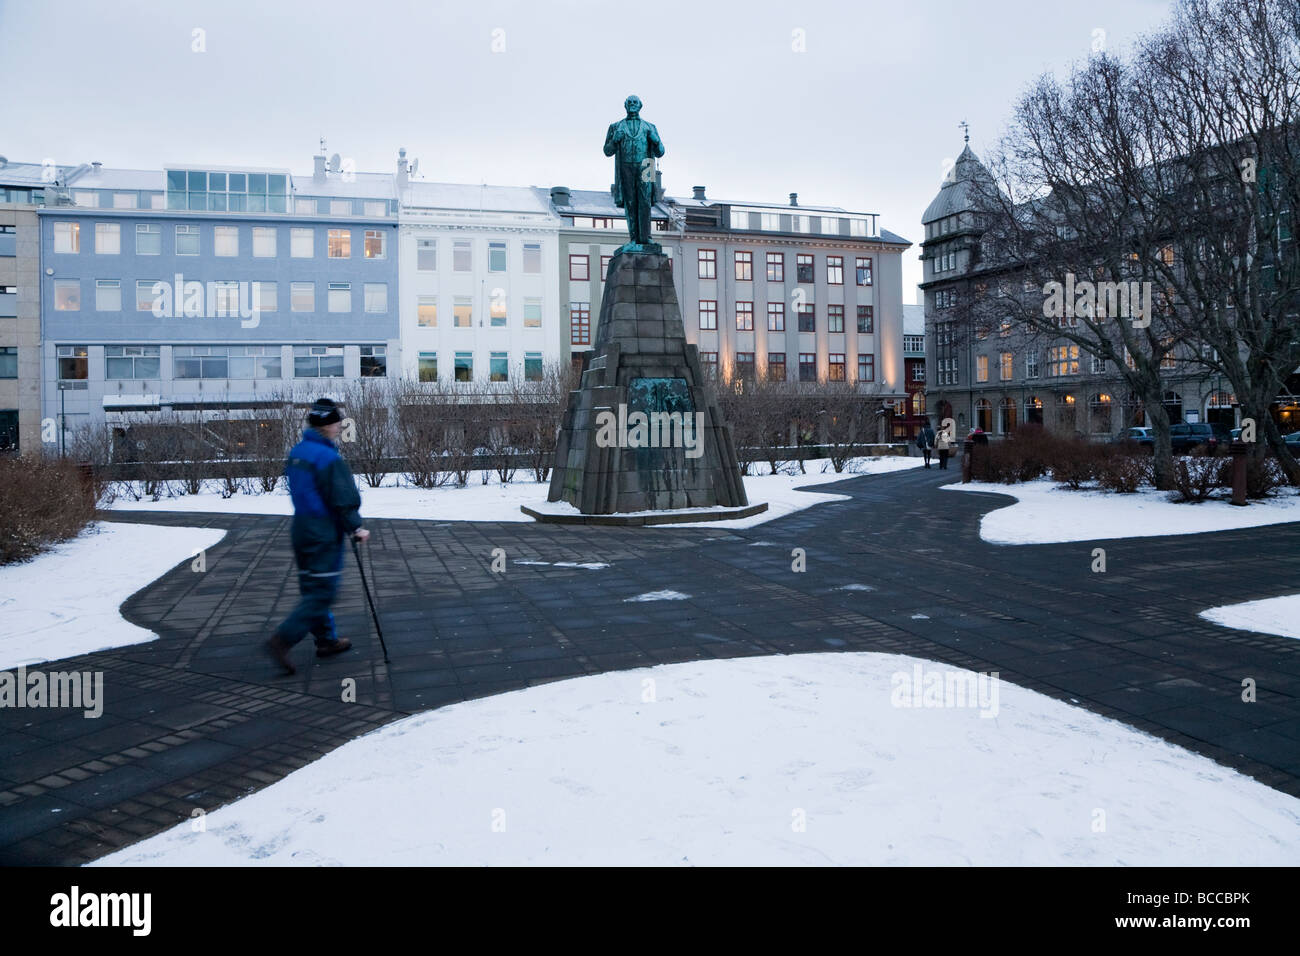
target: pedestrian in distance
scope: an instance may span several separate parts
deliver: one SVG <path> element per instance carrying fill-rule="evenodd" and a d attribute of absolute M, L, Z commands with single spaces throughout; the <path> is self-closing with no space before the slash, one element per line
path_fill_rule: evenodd
<path fill-rule="evenodd" d="M 931 467 L 931 457 L 936 443 L 935 433 L 927 417 L 923 422 L 916 439 L 916 444 L 924 456 L 924 467 L 928 469 Z"/>
<path fill-rule="evenodd" d="M 296 672 L 289 655 L 292 648 L 308 634 L 314 635 L 317 657 L 327 657 L 350 649 L 351 640 L 338 636 L 331 608 L 339 589 L 347 537 L 362 543 L 369 537 L 359 512 L 361 500 L 352 472 L 337 450 L 336 442 L 342 427 L 342 409 L 330 398 L 320 398 L 311 406 L 301 441 L 290 451 L 285 469 L 294 510 L 290 536 L 299 575 L 300 600 L 291 613 L 276 629 L 265 646 L 269 654 L 288 675 Z"/>
<path fill-rule="evenodd" d="M 949 429 L 944 428 L 939 430 L 935 445 L 938 456 L 938 468 L 946 470 L 948 466 L 948 461 L 955 445 L 955 441 Z"/>

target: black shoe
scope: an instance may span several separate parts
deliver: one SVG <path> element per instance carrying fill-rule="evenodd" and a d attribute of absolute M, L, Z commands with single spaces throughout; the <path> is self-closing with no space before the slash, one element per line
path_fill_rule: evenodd
<path fill-rule="evenodd" d="M 318 640 L 316 643 L 316 656 L 321 658 L 330 656 L 341 653 L 350 649 L 352 645 L 350 639 L 345 637 L 330 641 L 322 641 Z"/>
<path fill-rule="evenodd" d="M 264 646 L 269 656 L 288 674 L 293 675 L 296 670 L 288 655 L 291 646 L 286 643 L 277 633 L 272 635 Z"/>

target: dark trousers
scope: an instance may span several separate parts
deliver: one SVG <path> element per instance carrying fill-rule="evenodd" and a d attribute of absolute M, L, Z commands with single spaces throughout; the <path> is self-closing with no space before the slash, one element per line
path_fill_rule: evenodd
<path fill-rule="evenodd" d="M 619 162 L 618 167 L 625 213 L 628 223 L 630 241 L 640 244 L 654 243 L 651 233 L 651 208 L 653 196 L 653 181 L 643 180 L 643 168 L 636 164 Z"/>
<path fill-rule="evenodd" d="M 335 621 L 330 608 L 336 598 L 341 580 L 344 550 L 342 540 L 329 544 L 295 548 L 295 557 L 299 570 L 300 600 L 291 613 L 276 630 L 285 643 L 291 646 L 299 642 L 310 632 L 318 643 L 337 640 Z"/>
<path fill-rule="evenodd" d="M 940 449 L 938 453 L 939 457 L 939 469 L 946 469 L 948 460 L 950 453 L 949 449 Z"/>
<path fill-rule="evenodd" d="M 930 467 L 931 463 L 932 449 L 929 447 L 925 447 L 921 449 L 923 454 L 925 467 Z"/>

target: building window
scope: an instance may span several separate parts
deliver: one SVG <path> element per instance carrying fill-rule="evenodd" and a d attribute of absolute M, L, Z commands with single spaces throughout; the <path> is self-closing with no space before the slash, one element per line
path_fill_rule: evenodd
<path fill-rule="evenodd" d="M 111 280 L 96 280 L 96 311 L 107 312 L 117 312 L 121 310 L 121 281 L 115 279 Z"/>
<path fill-rule="evenodd" d="M 976 382 L 987 382 L 989 373 L 988 362 L 988 357 L 985 355 L 976 356 Z"/>
<path fill-rule="evenodd" d="M 120 255 L 120 223 L 95 223 L 95 254 Z"/>
<path fill-rule="evenodd" d="M 1107 371 L 1107 360 L 1101 356 L 1092 355 L 1090 363 L 1090 369 L 1092 374 L 1105 374 Z"/>
<path fill-rule="evenodd" d="M 74 279 L 59 279 L 54 281 L 54 305 L 56 311 L 80 311 L 80 280 Z"/>
<path fill-rule="evenodd" d="M 538 382 L 542 381 L 543 375 L 543 361 L 541 352 L 526 352 L 524 360 L 524 381 Z"/>
<path fill-rule="evenodd" d="M 736 281 L 752 281 L 753 275 L 753 260 L 752 252 L 744 251 L 737 251 L 735 254 L 735 262 L 734 264 Z"/>
<path fill-rule="evenodd" d="M 54 253 L 80 253 L 80 224 L 76 222 L 55 222 L 54 227 Z"/>
<path fill-rule="evenodd" d="M 755 371 L 755 354 L 752 352 L 735 352 L 735 376 L 740 379 L 750 381 L 754 381 Z"/>
<path fill-rule="evenodd" d="M 506 352 L 490 352 L 489 375 L 489 381 L 494 382 L 508 382 L 508 356 Z"/>
<path fill-rule="evenodd" d="M 470 328 L 473 324 L 473 302 L 472 297 L 458 296 L 453 299 L 453 326 L 457 328 Z"/>
<path fill-rule="evenodd" d="M 525 328 L 540 328 L 542 324 L 542 300 L 539 298 L 524 298 L 524 306 L 523 323 Z"/>
<path fill-rule="evenodd" d="M 869 257 L 856 257 L 856 283 L 860 286 L 869 286 L 873 284 L 873 260 Z"/>
<path fill-rule="evenodd" d="M 766 254 L 767 272 L 767 281 L 772 282 L 784 282 L 784 253 L 777 253 L 769 252 Z"/>
<path fill-rule="evenodd" d="M 1000 355 L 1000 381 L 1010 381 L 1013 377 L 1013 353 L 1009 352 L 1002 352 Z"/>
<path fill-rule="evenodd" d="M 1089 402 L 1090 406 L 1091 432 L 1108 435 L 1113 429 L 1112 421 L 1113 401 L 1111 396 L 1106 393 L 1091 395 Z"/>
<path fill-rule="evenodd" d="M 291 287 L 291 312 L 314 312 L 314 282 L 292 282 Z"/>
<path fill-rule="evenodd" d="M 507 316 L 507 297 L 502 289 L 494 289 L 489 305 L 489 327 L 506 327 L 508 323 Z"/>
<path fill-rule="evenodd" d="M 809 302 L 799 307 L 798 320 L 798 328 L 800 332 L 815 332 L 815 306 Z"/>
<path fill-rule="evenodd" d="M 253 281 L 250 286 L 251 292 L 254 297 L 253 302 L 259 312 L 275 313 L 278 309 L 278 283 L 271 281 Z"/>
<path fill-rule="evenodd" d="M 17 286 L 7 285 L 0 285 L 0 317 L 7 318 L 17 317 Z"/>
<path fill-rule="evenodd" d="M 814 256 L 810 254 L 796 254 L 796 278 L 798 283 L 810 283 L 814 282 Z"/>
<path fill-rule="evenodd" d="M 115 380 L 156 379 L 160 378 L 160 346 L 113 346 L 105 346 L 106 367 L 105 372 L 106 379 Z"/>
<path fill-rule="evenodd" d="M 118 209 L 132 209 L 137 208 L 137 195 L 134 193 L 114 193 L 112 199 L 113 208 Z"/>
<path fill-rule="evenodd" d="M 817 382 L 817 374 L 816 357 L 815 353 L 799 353 L 799 382 Z"/>
<path fill-rule="evenodd" d="M 858 359 L 858 382 L 874 382 L 874 354 L 859 354 Z"/>
<path fill-rule="evenodd" d="M 844 333 L 844 305 L 828 305 L 828 331 L 832 333 Z"/>
<path fill-rule="evenodd" d="M 471 352 L 456 352 L 454 366 L 454 381 L 459 382 L 471 382 L 473 378 L 473 356 Z"/>
<path fill-rule="evenodd" d="M 417 244 L 416 270 L 424 272 L 437 272 L 437 239 L 418 239 Z"/>
<path fill-rule="evenodd" d="M 453 240 L 453 271 L 459 273 L 467 273 L 472 272 L 472 248 L 470 240 Z"/>
<path fill-rule="evenodd" d="M 294 377 L 301 378 L 343 377 L 344 372 L 343 346 L 294 346 Z"/>
<path fill-rule="evenodd" d="M 359 349 L 360 355 L 360 365 L 359 372 L 361 377 L 386 377 L 387 370 L 386 345 L 361 345 Z"/>
<path fill-rule="evenodd" d="M 588 281 L 590 277 L 589 274 L 589 256 L 584 254 L 570 254 L 569 259 L 569 277 L 571 281 Z"/>
<path fill-rule="evenodd" d="M 1010 320 L 1004 320 L 1000 325 L 999 332 L 999 336 L 1005 338 L 1010 336 L 1012 331 L 1012 324 Z"/>
<path fill-rule="evenodd" d="M 136 255 L 161 255 L 161 226 L 154 224 L 136 224 L 136 242 L 135 249 Z"/>
<path fill-rule="evenodd" d="M 699 326 L 701 330 L 717 330 L 717 304 L 716 300 L 699 300 Z"/>
<path fill-rule="evenodd" d="M 327 233 L 327 258 L 350 258 L 350 229 L 330 229 Z"/>
<path fill-rule="evenodd" d="M 526 274 L 540 274 L 542 270 L 541 259 L 541 243 L 523 243 L 522 271 Z"/>
<path fill-rule="evenodd" d="M 331 199 L 329 202 L 329 212 L 331 216 L 352 216 L 354 209 L 353 200 L 349 199 Z"/>
<path fill-rule="evenodd" d="M 716 250 L 712 249 L 700 249 L 698 252 L 698 277 L 706 279 L 716 279 Z"/>
<path fill-rule="evenodd" d="M 1039 377 L 1039 368 L 1038 355 L 1036 351 L 1031 351 L 1025 355 L 1025 377 L 1029 379 L 1035 379 Z"/>
<path fill-rule="evenodd" d="M 768 331 L 781 332 L 785 331 L 785 314 L 784 303 L 767 303 L 767 324 Z"/>
<path fill-rule="evenodd" d="M 753 302 L 737 302 L 735 308 L 736 331 L 753 331 Z"/>
<path fill-rule="evenodd" d="M 327 305 L 328 311 L 332 313 L 344 313 L 352 311 L 351 298 L 351 284 L 346 282 L 328 282 Z"/>
<path fill-rule="evenodd" d="M 419 382 L 438 382 L 438 360 L 436 352 L 419 352 L 418 357 L 418 367 L 417 374 Z"/>
<path fill-rule="evenodd" d="M 911 373 L 911 380 L 914 382 L 925 382 L 925 364 L 918 362 L 912 365 Z"/>
<path fill-rule="evenodd" d="M 387 201 L 380 200 L 376 201 L 363 201 L 363 211 L 365 216 L 373 218 L 384 217 L 388 215 L 388 205 Z"/>
<path fill-rule="evenodd" d="M 1048 377 L 1056 377 L 1079 374 L 1079 349 L 1078 345 L 1068 346 L 1053 347 L 1048 350 Z"/>
<path fill-rule="evenodd" d="M 177 225 L 175 229 L 175 256 L 198 256 L 200 252 L 200 228 L 196 225 Z"/>
<path fill-rule="evenodd" d="M 601 255 L 600 260 L 600 278 L 602 282 L 606 281 L 609 271 L 609 267 L 612 260 L 612 255 Z"/>
<path fill-rule="evenodd" d="M 274 258 L 277 253 L 276 229 L 272 227 L 252 227 L 252 256 L 259 258 Z"/>
<path fill-rule="evenodd" d="M 991 432 L 993 428 L 992 417 L 992 404 L 986 399 L 979 399 L 975 405 L 975 416 L 976 426 L 981 430 L 985 432 Z"/>
<path fill-rule="evenodd" d="M 843 285 L 843 256 L 830 256 L 828 255 L 826 259 L 827 265 L 827 283 L 833 285 Z"/>
<path fill-rule="evenodd" d="M 386 246 L 385 235 L 382 230 L 365 230 L 363 237 L 363 257 L 367 259 L 386 259 Z"/>
<path fill-rule="evenodd" d="M 238 244 L 238 226 L 214 226 L 214 257 L 237 257 L 239 253 Z"/>
<path fill-rule="evenodd" d="M 507 255 L 506 244 L 503 242 L 488 242 L 488 272 L 507 272 Z"/>
<path fill-rule="evenodd" d="M 136 311 L 147 312 L 152 312 L 156 298 L 154 291 L 154 286 L 160 284 L 154 280 L 136 280 Z M 178 305 L 174 304 L 174 315 L 182 311 Z"/>
<path fill-rule="evenodd" d="M 0 379 L 17 379 L 17 346 L 0 347 Z"/>
<path fill-rule="evenodd" d="M 317 212 L 317 200 L 313 198 L 295 198 L 294 209 L 295 213 L 299 215 L 315 215 Z"/>
<path fill-rule="evenodd" d="M 310 228 L 291 228 L 291 248 L 290 253 L 292 258 L 314 258 L 314 230 Z"/>
<path fill-rule="evenodd" d="M 417 326 L 428 328 L 437 328 L 437 296 L 417 296 Z"/>
<path fill-rule="evenodd" d="M 57 346 L 56 351 L 58 366 L 58 378 L 63 381 L 84 381 L 88 379 L 88 346 Z"/>
<path fill-rule="evenodd" d="M 703 351 L 698 353 L 703 371 L 706 376 L 716 376 L 718 368 L 718 353 L 715 351 Z"/>
<path fill-rule="evenodd" d="M 589 345 L 591 341 L 590 316 L 590 302 L 570 302 L 571 345 Z"/>
<path fill-rule="evenodd" d="M 366 313 L 384 313 L 388 312 L 387 297 L 387 283 L 363 283 L 364 309 Z"/>
<path fill-rule="evenodd" d="M 836 382 L 841 382 L 846 381 L 846 368 L 845 355 L 842 353 L 829 353 L 828 377 L 829 381 Z"/>
<path fill-rule="evenodd" d="M 783 351 L 778 353 L 769 353 L 767 361 L 767 377 L 769 381 L 778 382 L 782 382 L 786 380 L 786 356 Z"/>

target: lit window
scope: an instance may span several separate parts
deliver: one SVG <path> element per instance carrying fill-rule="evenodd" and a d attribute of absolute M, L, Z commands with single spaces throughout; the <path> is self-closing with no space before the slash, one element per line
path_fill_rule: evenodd
<path fill-rule="evenodd" d="M 365 230 L 363 240 L 363 257 L 367 259 L 381 259 L 386 258 L 385 234 L 380 230 Z"/>
<path fill-rule="evenodd" d="M 458 296 L 454 298 L 453 309 L 453 326 L 459 328 L 467 328 L 472 327 L 473 313 L 473 302 L 471 297 Z"/>
<path fill-rule="evenodd" d="M 350 230 L 342 229 L 329 229 L 327 243 L 327 257 L 332 258 L 350 258 Z"/>
<path fill-rule="evenodd" d="M 56 311 L 80 311 L 80 280 L 71 279 L 54 280 L 54 302 Z"/>
<path fill-rule="evenodd" d="M 989 373 L 988 358 L 985 354 L 976 357 L 976 382 L 987 382 Z"/>
<path fill-rule="evenodd" d="M 433 328 L 437 327 L 437 296 L 419 296 L 417 302 L 417 326 L 422 327 Z"/>
<path fill-rule="evenodd" d="M 845 355 L 842 353 L 829 353 L 828 360 L 828 380 L 834 382 L 841 382 L 846 381 L 846 370 Z"/>

